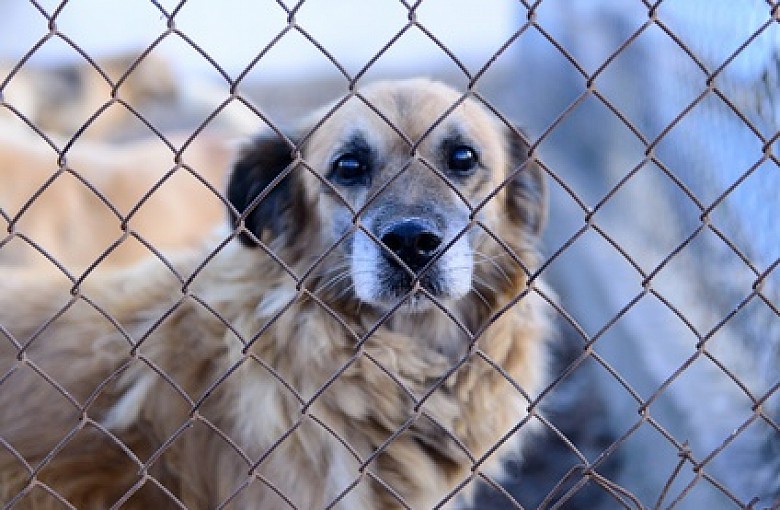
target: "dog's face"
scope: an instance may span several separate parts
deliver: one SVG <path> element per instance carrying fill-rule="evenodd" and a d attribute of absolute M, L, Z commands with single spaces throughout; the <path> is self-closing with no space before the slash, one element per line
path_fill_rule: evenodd
<path fill-rule="evenodd" d="M 517 263 L 533 245 L 545 218 L 545 190 L 540 169 L 527 160 L 528 147 L 519 135 L 473 99 L 462 100 L 460 94 L 443 85 L 423 80 L 377 83 L 336 107 L 318 112 L 307 125 L 288 140 L 277 137 L 260 139 L 242 155 L 233 172 L 228 196 L 246 229 L 240 239 L 250 247 L 261 242 L 292 266 L 304 259 L 322 267 L 310 273 L 321 275 L 321 286 L 333 285 L 363 303 L 387 310 L 405 299 L 409 310 L 422 310 L 434 300 L 444 304 L 460 300 L 481 284 L 490 293 L 500 290 L 502 281 L 523 268 Z"/>

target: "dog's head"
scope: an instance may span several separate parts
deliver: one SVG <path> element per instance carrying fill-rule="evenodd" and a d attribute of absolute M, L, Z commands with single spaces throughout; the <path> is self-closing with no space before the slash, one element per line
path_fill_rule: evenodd
<path fill-rule="evenodd" d="M 495 295 L 526 281 L 527 266 L 533 264 L 534 245 L 545 220 L 546 197 L 543 173 L 529 158 L 529 148 L 519 132 L 503 123 L 484 106 L 444 85 L 424 80 L 376 83 L 336 106 L 321 111 L 289 137 L 274 135 L 260 138 L 244 151 L 234 169 L 227 194 L 242 244 L 253 247 L 261 243 L 294 269 L 305 272 L 317 288 L 335 290 L 334 294 L 387 310 L 405 299 L 411 310 L 421 309 L 436 299 L 445 304 L 460 300 L 472 291 L 484 303 L 495 299 Z"/>

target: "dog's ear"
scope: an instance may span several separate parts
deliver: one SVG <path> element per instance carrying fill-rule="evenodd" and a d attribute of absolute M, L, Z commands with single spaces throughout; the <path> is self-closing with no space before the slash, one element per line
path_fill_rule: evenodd
<path fill-rule="evenodd" d="M 508 171 L 513 177 L 507 185 L 508 214 L 512 221 L 519 224 L 528 232 L 536 236 L 540 235 L 546 223 L 548 202 L 546 181 L 544 172 L 535 161 L 529 160 L 530 148 L 522 131 L 506 128 L 506 133 L 509 158 L 509 166 Z"/>
<path fill-rule="evenodd" d="M 227 198 L 233 207 L 230 211 L 234 229 L 239 227 L 239 215 L 244 215 L 244 230 L 237 236 L 245 246 L 253 247 L 257 245 L 257 240 L 268 242 L 272 239 L 284 238 L 286 240 L 295 235 L 295 229 L 300 228 L 304 219 L 297 218 L 303 208 L 303 204 L 299 203 L 302 197 L 302 187 L 300 181 L 299 168 L 293 168 L 294 143 L 275 134 L 257 138 L 240 152 L 238 160 L 234 165 L 227 189 Z"/>

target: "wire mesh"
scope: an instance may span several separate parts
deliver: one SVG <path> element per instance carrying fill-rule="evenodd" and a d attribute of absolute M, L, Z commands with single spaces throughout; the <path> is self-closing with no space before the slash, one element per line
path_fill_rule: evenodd
<path fill-rule="evenodd" d="M 80 47 L 75 36 L 57 28 L 68 1 L 51 10 L 30 0 L 48 29 L 30 49 L 0 75 L 0 109 L 25 132 L 15 143 L 30 135 L 45 146 L 44 157 L 49 166 L 42 179 L 8 171 L 8 182 L 33 182 L 0 208 L 6 231 L 0 242 L 0 257 L 20 246 L 54 270 L 68 289 L 59 308 L 26 337 L 14 336 L 14 317 L 0 327 L 3 358 L 0 392 L 12 392 L 22 370 L 35 374 L 29 391 L 57 394 L 74 416 L 71 425 L 41 458 L 27 458 L 11 438 L 12 424 L 0 430 L 0 450 L 26 478 L 2 502 L 5 508 L 25 508 L 39 501 L 74 508 L 59 487 L 69 487 L 67 480 L 48 480 L 46 467 L 88 430 L 96 430 L 108 449 L 117 450 L 119 478 L 129 481 L 119 500 L 96 502 L 94 507 L 123 508 L 141 491 L 154 491 L 174 509 L 236 506 L 249 487 L 261 485 L 292 509 L 297 495 L 286 493 L 262 467 L 285 441 L 293 441 L 299 431 L 310 429 L 347 450 L 355 463 L 346 471 L 343 489 L 328 500 L 327 509 L 349 503 L 350 493 L 367 480 L 380 488 L 390 505 L 409 508 L 412 504 L 374 469 L 385 450 L 423 419 L 467 459 L 471 473 L 440 497 L 436 507 L 463 504 L 459 497 L 478 483 L 492 495 L 489 503 L 473 503 L 498 508 L 523 508 L 524 482 L 509 484 L 482 468 L 488 457 L 532 423 L 560 443 L 573 459 L 561 479 L 546 481 L 544 498 L 531 504 L 539 508 L 578 508 L 577 494 L 591 486 L 608 495 L 608 508 L 683 508 L 688 498 L 704 488 L 719 495 L 723 508 L 779 508 L 780 500 L 741 494 L 711 466 L 758 424 L 769 431 L 768 449 L 775 445 L 780 431 L 776 413 L 779 381 L 757 391 L 712 347 L 715 338 L 758 303 L 766 307 L 776 332 L 780 309 L 766 288 L 780 261 L 761 267 L 712 215 L 761 165 L 780 166 L 775 150 L 780 134 L 764 130 L 720 82 L 721 75 L 765 32 L 778 28 L 780 4 L 766 0 L 766 20 L 717 66 L 708 65 L 665 20 L 662 2 L 637 1 L 645 20 L 591 72 L 539 19 L 546 2 L 520 2 L 525 18 L 505 42 L 474 72 L 417 15 L 422 3 L 399 0 L 409 19 L 357 72 L 352 72 L 297 19 L 307 0 L 292 5 L 276 2 L 288 22 L 235 78 L 176 22 L 188 0 L 171 7 L 151 1 L 167 28 L 118 73 Z M 275 260 L 297 290 L 248 338 L 194 285 L 214 259 L 231 250 L 252 212 L 284 177 L 300 168 L 332 187 L 301 154 L 300 146 L 288 139 L 294 162 L 244 211 L 236 211 L 223 194 L 221 180 L 191 162 L 196 147 L 226 109 L 239 105 L 272 131 L 284 137 L 284 129 L 248 96 L 246 81 L 271 50 L 292 33 L 304 38 L 331 63 L 342 79 L 341 95 L 304 138 L 313 135 L 349 101 L 358 101 L 384 120 L 407 144 L 411 153 L 466 100 L 477 102 L 514 130 L 508 116 L 479 87 L 511 46 L 532 35 L 545 39 L 584 83 L 580 93 L 528 142 L 531 160 L 575 207 L 578 228 L 535 268 L 524 267 L 529 284 L 479 330 L 463 323 L 432 292 L 422 291 L 468 340 L 468 349 L 424 391 L 409 387 L 386 362 L 363 347 L 403 304 L 401 300 L 364 331 L 355 331 L 321 295 L 307 286 L 310 278 L 347 236 L 362 233 L 381 246 L 383 242 L 358 220 L 372 201 L 351 212 L 355 223 L 339 242 L 314 258 L 307 271 L 299 272 L 280 256 L 273 242 L 255 238 L 265 255 Z M 410 139 L 362 91 L 366 74 L 410 30 L 421 33 L 453 62 L 465 83 L 458 97 L 418 139 Z M 699 92 L 653 136 L 647 134 L 600 85 L 604 74 L 645 32 L 659 29 L 699 71 Z M 704 198 L 659 155 L 659 148 L 694 110 L 715 96 L 761 144 L 760 157 L 713 198 Z M 150 118 L 129 95 L 131 81 L 154 56 L 156 48 L 173 38 L 198 53 L 224 82 L 229 94 L 185 136 L 176 138 Z M 588 100 L 602 105 L 635 139 L 644 154 L 593 206 L 540 152 Z M 541 299 L 577 343 L 572 357 L 562 360 L 539 395 L 529 394 L 479 344 L 480 336 L 507 310 L 530 296 Z M 59 40 L 77 53 L 104 90 L 97 107 L 68 136 L 55 135 L 9 97 L 13 84 L 25 78 L 29 62 L 49 40 Z M 538 281 L 546 277 L 585 236 L 598 236 L 640 277 L 640 287 L 592 334 Z M 425 407 L 464 365 L 480 362 L 515 390 L 528 412 L 484 454 L 475 454 Z M 600 221 L 602 212 L 649 167 L 657 168 L 699 218 L 693 229 L 650 267 Z M 119 207 L 98 176 L 85 173 L 75 151 L 102 120 L 117 109 L 138 122 L 163 150 L 169 163 L 165 171 L 148 181 L 129 206 Z M 282 368 L 253 350 L 266 333 L 299 300 L 311 300 L 345 330 L 354 349 L 339 361 L 318 387 L 301 391 Z M 694 452 L 686 439 L 656 415 L 655 408 L 697 365 L 711 363 L 749 400 L 750 412 L 708 452 Z M 184 176 L 219 210 L 231 210 L 238 219 L 233 230 L 214 241 L 211 251 L 185 269 L 137 225 L 145 207 Z M 358 363 L 368 364 L 410 402 L 411 414 L 368 456 L 318 414 L 318 405 Z M 86 308 L 112 325 L 126 352 L 125 360 L 95 385 L 73 388 L 54 378 L 29 350 L 74 308 Z M 659 303 L 696 338 L 683 360 L 670 364 L 665 379 L 650 392 L 636 388 L 630 376 L 598 349 L 620 324 L 650 299 Z M 748 273 L 741 297 L 725 315 L 704 328 L 657 283 L 693 244 L 710 233 L 720 240 Z M 204 404 L 230 378 L 238 377 L 249 366 L 265 371 L 275 383 L 274 391 L 283 392 L 299 405 L 297 421 L 286 424 L 261 452 L 250 451 L 209 416 Z M 109 306 L 84 289 L 120 248 L 131 244 L 164 268 L 180 292 L 144 325 L 144 335 L 136 336 L 109 311 Z M 627 426 L 605 442 L 595 454 L 582 451 L 570 430 L 562 431 L 544 410 L 574 373 L 593 365 L 610 378 L 633 404 Z M 229 369 L 213 375 L 196 392 L 153 357 L 154 334 L 193 302 L 237 341 Z M 146 452 L 133 451 L 113 428 L 94 416 L 93 409 L 133 366 L 139 365 L 166 383 L 172 413 L 180 415 L 179 424 Z M 24 222 L 42 201 L 65 183 L 72 184 L 110 214 L 114 226 L 110 238 L 87 256 L 83 267 L 65 259 Z M 188 501 L 182 495 L 182 484 L 212 483 L 200 480 L 179 481 L 157 468 L 160 460 L 195 430 L 216 436 L 244 468 L 243 478 L 232 481 L 228 497 L 218 502 Z M 654 501 L 634 493 L 608 466 L 647 429 L 660 436 L 679 459 Z M 1 291 L 13 296 L 33 293 L 23 264 L 3 267 Z M 415 163 L 421 163 L 444 181 L 449 179 L 427 160 L 413 157 L 373 197 L 381 195 Z M 502 188 L 497 188 L 481 203 L 470 206 L 472 220 Z M 502 243 L 486 223 L 473 224 Z M 468 233 L 462 230 L 449 246 Z M 648 470 L 658 464 L 648 457 Z"/>

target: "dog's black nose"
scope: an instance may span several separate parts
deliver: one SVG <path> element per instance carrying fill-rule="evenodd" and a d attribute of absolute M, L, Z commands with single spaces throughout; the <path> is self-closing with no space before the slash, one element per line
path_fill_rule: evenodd
<path fill-rule="evenodd" d="M 386 231 L 380 238 L 384 245 L 406 264 L 411 270 L 416 272 L 423 268 L 436 254 L 442 243 L 442 237 L 429 226 L 423 222 L 415 220 L 407 220 L 395 224 Z M 385 257 L 392 262 L 396 262 L 390 254 L 385 252 Z"/>

